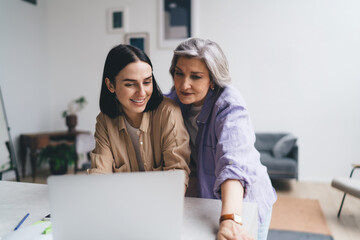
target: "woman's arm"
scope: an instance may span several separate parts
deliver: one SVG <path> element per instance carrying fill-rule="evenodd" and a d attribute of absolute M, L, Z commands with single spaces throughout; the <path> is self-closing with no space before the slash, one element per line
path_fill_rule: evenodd
<path fill-rule="evenodd" d="M 180 108 L 172 101 L 167 102 L 168 106 L 163 109 L 163 113 L 161 115 L 161 119 L 162 137 L 163 141 L 162 150 L 164 161 L 164 165 L 163 170 L 180 169 L 185 171 L 186 181 L 185 179 L 185 184 L 187 187 L 190 170 L 188 166 L 190 162 L 190 157 L 189 136 L 184 124 Z"/>
<path fill-rule="evenodd" d="M 241 184 L 238 180 L 234 180 L 230 179 L 224 182 L 221 186 L 222 200 L 222 206 L 221 215 L 235 213 L 240 216 L 241 216 L 243 193 L 244 192 L 243 188 Z"/>
<path fill-rule="evenodd" d="M 222 204 L 221 216 L 228 214 L 236 214 L 241 217 L 242 215 L 242 202 L 244 190 L 241 184 L 238 180 L 229 179 L 223 182 L 221 186 Z M 232 239 L 251 240 L 253 239 L 247 231 L 239 224 L 232 220 L 223 220 L 220 224 L 218 234 L 218 240 Z"/>
<path fill-rule="evenodd" d="M 231 102 L 230 104 L 223 104 L 225 107 L 218 111 L 215 128 L 217 139 L 218 139 L 216 156 L 218 156 L 215 160 L 215 174 L 217 178 L 215 186 L 217 196 L 222 199 L 222 210 L 221 215 L 228 214 L 236 214 L 242 217 L 242 203 L 244 197 L 254 181 L 254 172 L 256 172 L 256 160 L 257 155 L 254 148 L 254 135 L 249 116 L 245 107 L 238 103 Z M 220 223 L 218 235 L 218 239 L 253 239 L 245 229 L 239 224 L 232 220 L 225 220 Z"/>
<path fill-rule="evenodd" d="M 96 145 L 94 150 L 90 153 L 91 161 L 91 168 L 86 171 L 90 174 L 112 173 L 112 166 L 114 161 L 112 152 L 110 146 L 108 131 L 106 124 L 105 117 L 103 114 L 99 114 L 97 118 L 96 128 L 95 135 Z"/>

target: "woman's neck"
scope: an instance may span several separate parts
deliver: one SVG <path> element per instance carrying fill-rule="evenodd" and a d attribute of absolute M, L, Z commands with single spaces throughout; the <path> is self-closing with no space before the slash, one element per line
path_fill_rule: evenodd
<path fill-rule="evenodd" d="M 125 113 L 125 115 L 124 113 L 126 119 L 131 126 L 135 128 L 139 128 L 142 120 L 143 113 L 135 113 L 130 115 Z"/>

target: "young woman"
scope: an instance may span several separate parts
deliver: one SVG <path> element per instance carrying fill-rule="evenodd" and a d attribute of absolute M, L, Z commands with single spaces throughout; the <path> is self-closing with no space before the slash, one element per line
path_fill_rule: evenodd
<path fill-rule="evenodd" d="M 163 97 L 154 77 L 151 61 L 144 52 L 130 45 L 118 45 L 109 52 L 105 62 L 100 98 L 100 106 L 101 112 L 97 117 L 96 130 L 95 134 L 96 146 L 91 155 L 91 168 L 88 173 L 105 173 L 139 171 L 150 171 L 180 169 L 185 171 L 186 175 L 185 185 L 187 185 L 189 172 L 188 164 L 190 158 L 189 137 L 182 119 L 180 108 L 170 99 Z"/>
<path fill-rule="evenodd" d="M 192 38 L 181 43 L 175 50 L 169 73 L 173 76 L 174 88 L 168 96 L 177 101 L 181 108 L 186 127 L 190 135 L 191 157 L 190 167 L 191 171 L 189 186 L 187 196 L 195 196 L 203 198 L 222 198 L 222 208 L 218 235 L 218 239 L 252 239 L 248 232 L 241 227 L 241 217 L 242 201 L 256 202 L 258 206 L 259 226 L 258 239 L 263 240 L 267 238 L 273 204 L 276 200 L 276 194 L 271 184 L 266 168 L 261 164 L 259 154 L 254 146 L 255 136 L 248 111 L 244 101 L 239 92 L 228 85 L 231 79 L 229 75 L 227 60 L 220 47 L 214 41 Z"/>

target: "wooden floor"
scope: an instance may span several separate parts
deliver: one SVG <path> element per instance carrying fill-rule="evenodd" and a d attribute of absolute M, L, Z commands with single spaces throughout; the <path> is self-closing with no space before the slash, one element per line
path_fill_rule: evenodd
<path fill-rule="evenodd" d="M 273 185 L 279 196 L 288 196 L 302 198 L 318 199 L 326 219 L 334 240 L 360 240 L 360 199 L 347 195 L 344 204 L 340 219 L 337 218 L 337 214 L 343 194 L 342 192 L 331 187 L 329 183 L 307 182 L 301 182 L 293 180 L 282 180 L 275 181 L 274 179 Z M 44 170 L 37 173 L 36 183 L 46 183 L 46 179 L 49 175 L 48 171 Z M 22 181 L 27 182 L 33 182 L 31 178 L 23 178 Z M 79 174 L 84 174 L 84 172 L 80 172 Z"/>
<path fill-rule="evenodd" d="M 345 199 L 343 208 L 341 214 L 340 219 L 337 218 L 337 215 L 341 201 L 344 193 L 332 187 L 329 183 L 307 182 L 298 182 L 294 180 L 288 181 L 273 181 L 273 185 L 279 196 L 288 196 L 302 198 L 318 199 L 326 219 L 334 240 L 360 240 L 360 199 L 347 195 Z"/>

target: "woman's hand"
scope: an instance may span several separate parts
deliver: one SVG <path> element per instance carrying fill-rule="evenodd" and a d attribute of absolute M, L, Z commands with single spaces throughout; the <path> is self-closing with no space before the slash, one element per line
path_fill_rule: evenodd
<path fill-rule="evenodd" d="M 219 230 L 217 235 L 217 239 L 220 240 L 254 240 L 254 238 L 239 224 L 231 220 L 225 220 L 220 223 Z"/>

